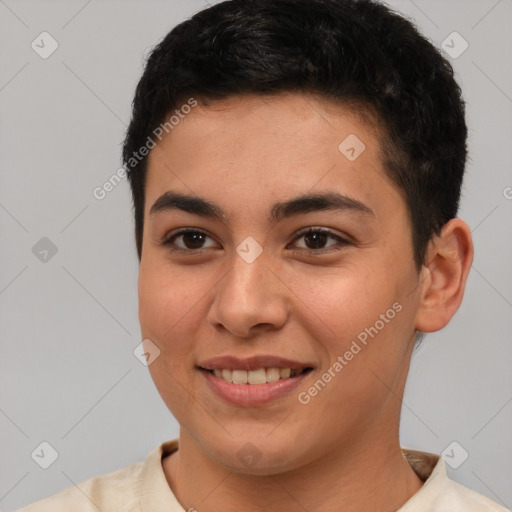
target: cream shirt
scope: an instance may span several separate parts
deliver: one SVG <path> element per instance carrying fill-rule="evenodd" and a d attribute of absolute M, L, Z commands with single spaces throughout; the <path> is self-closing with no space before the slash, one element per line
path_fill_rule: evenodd
<path fill-rule="evenodd" d="M 178 440 L 171 440 L 161 444 L 149 454 L 144 462 L 133 464 L 108 474 L 89 479 L 20 510 L 17 512 L 98 512 L 98 508 L 103 512 L 186 512 L 177 500 L 167 482 L 162 466 L 162 458 L 178 449 Z M 444 460 L 440 457 L 429 453 L 403 449 L 403 453 L 418 476 L 425 482 L 420 490 L 396 512 L 508 512 L 505 508 L 485 497 L 451 480 L 447 476 Z"/>

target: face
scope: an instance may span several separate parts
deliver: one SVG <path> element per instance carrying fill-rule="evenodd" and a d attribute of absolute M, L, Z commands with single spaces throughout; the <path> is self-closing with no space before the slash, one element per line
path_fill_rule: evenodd
<path fill-rule="evenodd" d="M 375 446 L 397 431 L 400 404 L 414 338 L 415 318 L 418 307 L 418 274 L 414 264 L 410 227 L 405 201 L 386 176 L 381 161 L 377 131 L 342 106 L 312 96 L 285 94 L 273 97 L 241 96 L 193 108 L 149 154 L 142 255 L 139 278 L 139 319 L 148 352 L 160 353 L 148 367 L 161 397 L 180 424 L 182 432 L 207 459 L 237 471 L 256 474 L 269 474 L 291 470 L 360 446 Z"/>

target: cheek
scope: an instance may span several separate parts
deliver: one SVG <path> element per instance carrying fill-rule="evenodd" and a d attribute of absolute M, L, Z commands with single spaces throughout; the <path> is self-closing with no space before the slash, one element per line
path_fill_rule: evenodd
<path fill-rule="evenodd" d="M 140 268 L 138 288 L 139 300 L 139 320 L 143 337 L 152 339 L 159 347 L 164 358 L 175 360 L 169 356 L 181 352 L 193 345 L 185 341 L 190 338 L 185 333 L 198 324 L 198 318 L 201 308 L 201 298 L 207 290 L 203 286 L 204 280 L 197 276 L 190 275 L 182 271 L 173 272 L 168 266 L 144 264 Z"/>
<path fill-rule="evenodd" d="M 385 382 L 393 382 L 395 373 L 400 372 L 412 330 L 411 308 L 406 304 L 405 284 L 387 274 L 372 271 L 364 272 L 360 268 L 358 272 L 341 271 L 327 280 L 321 293 L 314 290 L 313 281 L 306 280 L 301 293 L 304 300 L 303 312 L 311 311 L 315 314 L 309 316 L 317 319 L 314 328 L 312 323 L 310 327 L 315 339 L 315 348 L 318 353 L 323 348 L 327 354 L 327 359 L 323 361 L 324 371 L 332 366 L 342 357 L 342 370 L 339 365 L 333 370 L 336 375 L 334 387 L 338 389 L 326 402 L 352 399 L 356 402 L 365 397 L 371 402 L 379 396 L 379 389 L 384 393 L 385 388 L 376 377 L 375 372 Z M 387 276 L 384 280 L 381 276 Z"/>
<path fill-rule="evenodd" d="M 203 287 L 204 280 L 181 271 L 173 272 L 169 266 L 164 264 L 149 265 L 147 261 L 140 269 L 138 286 L 139 300 L 139 320 L 143 339 L 150 339 L 160 349 L 159 356 L 147 367 L 158 391 L 168 408 L 178 417 L 182 417 L 188 409 L 194 407 L 191 397 L 194 393 L 194 341 L 197 337 L 195 331 L 200 322 L 200 315 L 205 316 L 200 298 L 207 292 Z M 185 388 L 188 392 L 184 393 Z"/>
<path fill-rule="evenodd" d="M 400 292 L 396 282 L 388 275 L 390 281 L 386 282 L 378 276 L 383 274 L 371 270 L 342 268 L 331 273 L 319 281 L 313 276 L 303 278 L 301 285 L 296 287 L 295 294 L 301 299 L 295 304 L 305 312 L 311 311 L 310 318 L 315 318 L 318 326 L 317 333 L 319 338 L 326 347 L 331 357 L 335 357 L 354 339 L 367 328 L 374 325 L 378 321 L 381 314 L 385 314 L 392 306 L 394 302 L 399 301 Z M 389 317 L 395 312 L 391 311 Z"/>

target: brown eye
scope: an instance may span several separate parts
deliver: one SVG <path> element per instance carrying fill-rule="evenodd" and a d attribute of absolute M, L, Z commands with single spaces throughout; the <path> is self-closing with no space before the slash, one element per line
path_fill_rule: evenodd
<path fill-rule="evenodd" d="M 171 236 L 164 241 L 162 245 L 168 246 L 170 250 L 181 251 L 191 251 L 207 248 L 213 245 L 207 246 L 204 245 L 206 240 L 211 238 L 203 231 L 187 229 L 189 230 L 183 230 Z M 179 240 L 179 244 L 175 242 Z"/>
<path fill-rule="evenodd" d="M 188 232 L 181 235 L 183 242 L 186 247 L 190 249 L 194 249 L 201 248 L 203 244 L 206 236 L 202 233 L 194 232 Z"/>
<path fill-rule="evenodd" d="M 323 248 L 327 241 L 330 236 L 322 232 L 313 232 L 305 234 L 303 237 L 305 241 L 308 248 L 312 249 L 316 249 Z"/>
<path fill-rule="evenodd" d="M 348 240 L 343 238 L 329 230 L 324 228 L 316 228 L 309 228 L 299 233 L 294 242 L 304 239 L 304 245 L 298 246 L 296 243 L 295 248 L 303 249 L 312 253 L 316 253 L 329 252 L 322 249 L 335 250 L 337 249 L 330 249 L 330 247 L 338 245 L 341 248 L 352 243 Z M 329 239 L 333 240 L 335 243 L 329 243 Z"/>

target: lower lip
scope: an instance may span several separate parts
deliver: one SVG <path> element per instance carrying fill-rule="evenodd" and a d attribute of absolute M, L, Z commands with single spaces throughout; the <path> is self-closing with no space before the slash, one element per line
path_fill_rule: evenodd
<path fill-rule="evenodd" d="M 238 406 L 243 406 L 247 407 L 264 405 L 283 397 L 291 392 L 298 387 L 303 380 L 307 377 L 311 370 L 304 373 L 298 376 L 279 380 L 275 382 L 263 384 L 238 384 L 230 383 L 205 370 L 200 370 L 213 392 L 229 403 Z"/>

